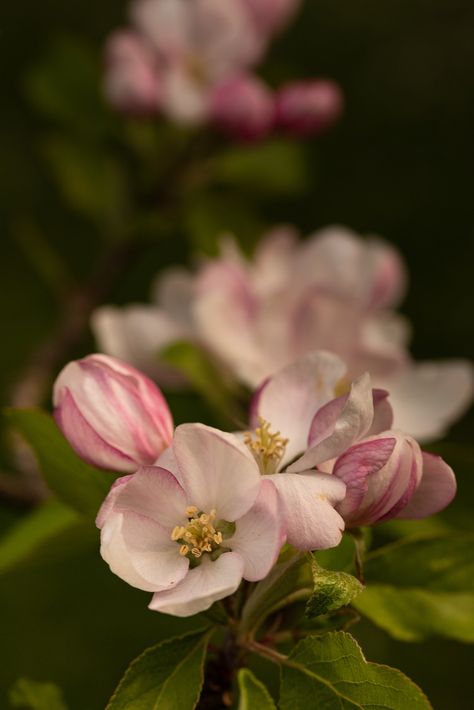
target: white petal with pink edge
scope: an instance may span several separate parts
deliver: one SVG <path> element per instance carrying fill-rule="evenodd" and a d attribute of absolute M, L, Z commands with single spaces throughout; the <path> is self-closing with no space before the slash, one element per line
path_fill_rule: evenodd
<path fill-rule="evenodd" d="M 235 592 L 241 582 L 244 566 L 244 561 L 238 553 L 231 552 L 222 554 L 216 561 L 204 558 L 199 566 L 189 571 L 184 580 L 171 590 L 155 593 L 149 605 L 149 609 L 181 617 L 187 617 L 206 610 L 215 602 Z"/>
<path fill-rule="evenodd" d="M 258 418 L 261 417 L 269 423 L 272 432 L 280 431 L 281 436 L 289 440 L 281 466 L 306 449 L 308 433 L 313 418 L 318 409 L 334 396 L 335 386 L 345 373 L 346 368 L 340 357 L 324 351 L 315 351 L 279 371 L 262 386 L 254 398 L 251 410 L 251 426 L 258 426 Z"/>
<path fill-rule="evenodd" d="M 287 468 L 288 472 L 300 472 L 314 467 L 319 464 L 334 458 L 339 455 L 354 443 L 362 438 L 369 430 L 372 424 L 374 412 L 372 389 L 369 375 L 366 373 L 355 380 L 352 384 L 350 393 L 333 426 L 333 414 L 338 412 L 338 406 L 325 423 L 325 429 L 318 435 L 323 436 L 327 431 L 331 432 L 321 440 L 316 439 L 316 443 L 312 446 L 296 461 Z"/>
<path fill-rule="evenodd" d="M 188 503 L 205 512 L 216 509 L 218 517 L 232 522 L 244 515 L 254 503 L 259 491 L 260 479 L 257 464 L 248 449 L 235 436 L 201 424 L 183 424 L 176 429 L 173 448 L 179 472 L 179 477 L 188 497 Z"/>
<path fill-rule="evenodd" d="M 256 581 L 264 578 L 269 572 L 277 558 L 285 538 L 286 526 L 283 511 L 280 507 L 278 494 L 272 480 L 263 480 L 260 487 L 260 491 L 256 501 L 250 511 L 237 521 L 235 534 L 230 539 L 226 540 L 224 544 L 240 554 L 244 561 L 243 577 L 250 581 Z"/>
<path fill-rule="evenodd" d="M 277 488 L 281 504 L 286 518 L 288 542 L 298 549 L 303 550 L 327 549 L 338 545 L 341 540 L 344 527 L 344 520 L 333 506 L 344 498 L 346 488 L 344 483 L 330 474 L 307 472 L 298 475 L 281 473 L 271 476 L 271 480 Z"/>

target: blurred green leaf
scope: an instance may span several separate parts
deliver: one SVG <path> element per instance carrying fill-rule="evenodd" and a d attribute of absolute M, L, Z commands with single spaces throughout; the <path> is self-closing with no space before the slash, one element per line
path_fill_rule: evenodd
<path fill-rule="evenodd" d="M 258 583 L 243 608 L 240 627 L 241 634 L 252 632 L 258 629 L 268 616 L 284 606 L 294 601 L 309 597 L 313 589 L 310 566 L 306 555 L 294 554 L 287 559 L 284 559 L 276 564 L 267 577 Z"/>
<path fill-rule="evenodd" d="M 12 706 L 32 710 L 67 710 L 61 691 L 55 684 L 38 682 L 25 678 L 20 678 L 11 689 L 9 695 L 9 699 Z"/>
<path fill-rule="evenodd" d="M 354 602 L 356 609 L 397 639 L 405 641 L 420 641 L 436 634 L 467 642 L 474 642 L 474 535 L 466 534 L 403 540 L 379 549 L 367 556 L 364 570 L 367 588 Z"/>
<path fill-rule="evenodd" d="M 107 710 L 150 710 L 154 708 L 162 710 L 193 710 L 198 702 L 204 679 L 204 661 L 210 634 L 200 632 L 169 640 L 147 650 L 130 665 L 107 706 Z"/>
<path fill-rule="evenodd" d="M 250 245 L 254 245 L 256 238 L 265 230 L 265 224 L 258 215 L 257 209 L 252 206 L 251 200 L 244 200 L 240 195 L 205 192 L 194 192 L 188 197 L 184 218 L 186 232 L 189 236 L 194 250 L 201 254 L 216 256 L 219 250 L 219 241 L 222 236 L 229 233 L 238 235 L 239 243 L 250 252 Z"/>
<path fill-rule="evenodd" d="M 239 701 L 238 710 L 276 710 L 276 706 L 270 694 L 267 689 L 255 676 L 250 670 L 243 668 L 238 671 Z"/>
<path fill-rule="evenodd" d="M 52 417 L 39 409 L 7 409 L 4 414 L 6 421 L 26 440 L 36 455 L 48 487 L 65 503 L 86 516 L 94 518 L 100 506 L 108 492 L 115 478 L 114 474 L 98 470 L 82 461 L 74 452 L 56 425 Z"/>
<path fill-rule="evenodd" d="M 55 41 L 44 58 L 37 62 L 27 78 L 26 85 L 26 92 L 33 105 L 50 118 L 70 128 L 96 135 L 104 132 L 108 128 L 113 116 L 108 110 L 100 94 L 100 59 L 85 43 L 74 37 L 66 37 Z"/>
<path fill-rule="evenodd" d="M 288 665 L 282 663 L 280 706 L 282 710 L 293 710 L 311 707 L 326 708 L 340 708 L 346 710 L 353 708 L 383 708 L 387 710 L 429 710 L 431 705 L 420 689 L 400 671 L 366 661 L 358 644 L 349 634 L 342 632 L 333 632 L 320 636 L 313 636 L 300 642 L 289 656 Z"/>
<path fill-rule="evenodd" d="M 161 351 L 159 356 L 161 360 L 183 373 L 188 381 L 217 414 L 222 421 L 227 424 L 232 421 L 235 426 L 236 420 L 243 420 L 243 414 L 237 410 L 234 395 L 234 389 L 226 383 L 225 377 L 218 369 L 203 350 L 189 342 L 181 341 L 173 344 Z"/>
<path fill-rule="evenodd" d="M 344 572 L 337 572 L 326 570 L 318 564 L 315 557 L 313 555 L 312 566 L 312 571 L 314 583 L 314 591 L 307 603 L 305 612 L 308 617 L 313 618 L 339 609 L 350 604 L 356 596 L 362 592 L 364 586 L 353 576 Z"/>
<path fill-rule="evenodd" d="M 0 574 L 29 558 L 39 547 L 77 523 L 80 519 L 75 511 L 56 500 L 50 500 L 29 514 L 25 516 L 9 529 L 7 533 L 0 540 Z"/>
<path fill-rule="evenodd" d="M 109 225 L 120 230 L 124 228 L 123 219 L 128 201 L 125 176 L 119 162 L 93 143 L 55 134 L 44 141 L 43 151 L 52 169 L 59 188 L 67 202 L 73 209 L 105 226 Z"/>
<path fill-rule="evenodd" d="M 229 149 L 213 161 L 212 170 L 216 179 L 224 184 L 246 189 L 261 194 L 274 194 L 281 195 L 297 193 L 304 189 L 308 178 L 304 151 L 301 144 L 293 140 L 276 139 L 251 146 L 240 146 Z"/>

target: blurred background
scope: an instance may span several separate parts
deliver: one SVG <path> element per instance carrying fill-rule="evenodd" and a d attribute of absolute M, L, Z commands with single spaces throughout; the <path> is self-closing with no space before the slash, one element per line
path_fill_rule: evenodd
<path fill-rule="evenodd" d="M 271 84 L 302 76 L 329 76 L 341 84 L 347 105 L 343 119 L 326 136 L 294 146 L 270 144 L 256 176 L 253 151 L 229 147 L 211 185 L 200 173 L 200 145 L 193 144 L 193 172 L 185 174 L 184 197 L 179 203 L 172 187 L 160 196 L 151 189 L 169 159 L 170 146 L 187 156 L 187 138 L 177 131 L 126 121 L 112 113 L 101 98 L 101 52 L 107 33 L 126 22 L 126 2 L 105 0 L 93 6 L 74 0 L 4 3 L 0 11 L 1 86 L 0 139 L 1 320 L 0 393 L 3 404 L 25 403 L 25 372 L 51 364 L 51 377 L 68 359 L 94 350 L 92 337 L 84 323 L 92 303 L 146 301 L 152 277 L 163 267 L 176 262 L 189 263 L 196 251 L 212 252 L 220 229 L 233 229 L 248 249 L 266 226 L 279 221 L 296 224 L 305 234 L 330 223 L 344 224 L 361 233 L 380 234 L 397 246 L 407 261 L 411 277 L 408 296 L 402 308 L 414 325 L 413 353 L 417 358 L 474 357 L 474 301 L 472 285 L 474 258 L 474 204 L 472 196 L 474 93 L 474 6 L 465 0 L 360 0 L 309 0 L 287 32 L 275 42 L 260 71 Z M 20 567 L 3 572 L 0 582 L 0 707 L 6 706 L 5 692 L 19 676 L 57 682 L 72 710 L 102 708 L 130 659 L 170 629 L 186 628 L 181 620 L 165 619 L 146 610 L 147 595 L 130 588 L 112 575 L 97 555 L 97 533 L 79 523 Z M 441 640 L 420 644 L 399 644 L 364 621 L 355 631 L 369 659 L 399 667 L 422 686 L 438 710 L 471 708 L 470 676 L 474 654 L 468 646 Z M 450 433 L 450 447 L 472 444 L 474 415 L 471 411 Z M 473 457 L 463 453 L 459 465 L 465 478 L 460 487 L 463 508 L 469 506 Z M 5 531 L 24 514 L 23 506 L 2 505 L 0 526 Z M 200 404 L 182 397 L 176 400 L 177 419 L 192 419 Z M 11 456 L 4 444 L 1 453 L 1 468 L 11 468 Z M 52 356 L 49 341 L 57 343 Z"/>

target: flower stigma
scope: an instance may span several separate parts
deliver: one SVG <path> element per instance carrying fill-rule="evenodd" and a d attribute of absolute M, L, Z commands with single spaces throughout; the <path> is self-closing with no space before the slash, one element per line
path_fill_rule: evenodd
<path fill-rule="evenodd" d="M 214 508 L 208 513 L 201 511 L 195 506 L 188 506 L 185 512 L 188 522 L 186 526 L 176 526 L 171 533 L 171 539 L 180 544 L 179 554 L 189 559 L 192 564 L 198 565 L 204 553 L 210 553 L 211 559 L 215 560 L 228 549 L 222 546 L 225 537 L 229 537 L 235 532 L 235 524 L 220 520 L 216 520 L 217 513 Z"/>
<path fill-rule="evenodd" d="M 266 475 L 276 473 L 279 465 L 285 453 L 289 440 L 281 436 L 279 431 L 272 433 L 270 429 L 271 424 L 261 417 L 259 417 L 259 426 L 252 432 L 246 432 L 244 442 L 248 447 L 253 455 L 259 466 L 261 473 Z"/>

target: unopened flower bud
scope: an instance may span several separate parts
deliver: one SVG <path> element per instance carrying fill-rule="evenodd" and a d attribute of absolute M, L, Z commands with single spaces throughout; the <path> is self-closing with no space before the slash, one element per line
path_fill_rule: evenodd
<path fill-rule="evenodd" d="M 215 124 L 220 130 L 234 138 L 246 141 L 254 141 L 262 139 L 271 131 L 274 121 L 274 102 L 271 92 L 262 81 L 251 75 L 240 75 L 217 86 L 213 93 L 211 105 L 211 116 Z"/>
<path fill-rule="evenodd" d="M 118 110 L 134 115 L 153 115 L 159 111 L 161 100 L 161 84 L 157 66 L 152 52 L 144 41 L 131 32 L 121 31 L 113 34 L 107 42 L 105 57 L 106 62 L 104 88 L 107 99 Z"/>
<path fill-rule="evenodd" d="M 413 518 L 424 517 L 435 513 L 447 506 L 456 493 L 456 481 L 452 470 L 441 458 L 422 452 L 416 441 L 407 435 L 392 431 L 388 431 L 365 440 L 349 448 L 335 463 L 333 474 L 346 483 L 346 498 L 337 508 L 349 527 L 364 525 L 371 525 L 395 518 Z"/>
<path fill-rule="evenodd" d="M 300 137 L 319 134 L 325 131 L 340 117 L 343 107 L 343 97 L 339 86 L 333 81 L 320 79 L 297 82 L 288 85 L 279 91 L 276 98 L 276 122 L 278 127 L 288 134 Z"/>
<path fill-rule="evenodd" d="M 123 472 L 133 472 L 141 465 L 152 464 L 170 444 L 173 436 L 173 420 L 167 404 L 161 392 L 153 382 L 133 367 L 113 357 L 102 355 L 91 355 L 86 358 L 69 363 L 59 374 L 54 387 L 54 415 L 58 425 L 76 453 L 89 463 L 105 469 Z"/>

